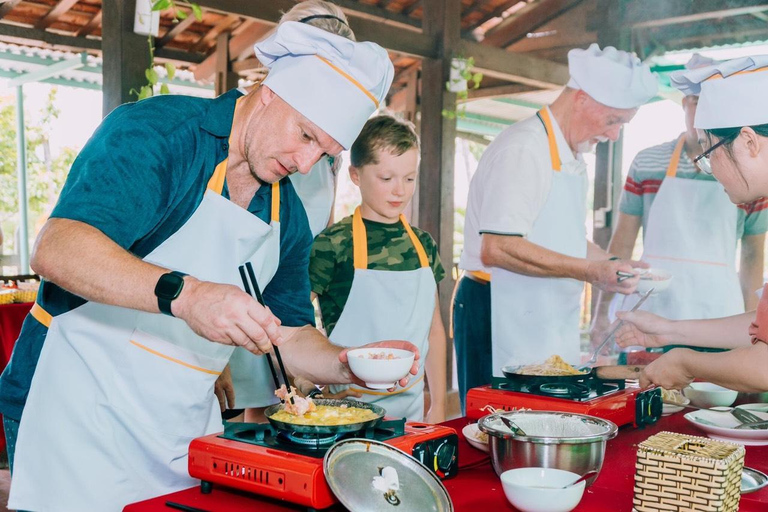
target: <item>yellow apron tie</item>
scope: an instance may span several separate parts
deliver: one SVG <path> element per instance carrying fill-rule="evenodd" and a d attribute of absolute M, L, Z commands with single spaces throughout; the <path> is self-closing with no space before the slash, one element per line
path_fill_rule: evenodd
<path fill-rule="evenodd" d="M 358 205 L 353 215 L 353 230 L 352 228 L 353 240 L 354 268 L 363 270 L 368 268 L 368 258 L 367 235 L 365 226 Z M 413 231 L 404 215 L 401 214 L 399 219 L 403 225 L 411 240 L 418 255 L 421 269 L 429 266 L 429 260 L 423 247 L 423 245 Z"/>
<path fill-rule="evenodd" d="M 217 165 L 212 176 L 207 183 L 206 189 L 220 195 L 222 194 L 224 185 L 226 180 L 226 176 L 228 163 L 228 156 Z M 272 183 L 271 213 L 270 217 L 272 222 L 279 222 L 280 214 L 280 193 L 279 182 Z M 236 102 L 235 110 L 237 109 L 243 97 L 239 97 Z M 232 143 L 231 138 L 228 140 L 230 147 Z"/>
<path fill-rule="evenodd" d="M 30 314 L 40 323 L 49 329 L 52 321 L 52 315 L 45 311 L 36 301 L 30 311 Z"/>
<path fill-rule="evenodd" d="M 557 172 L 561 172 L 561 163 L 554 130 L 550 118 L 547 108 L 543 108 L 537 113 L 544 125 L 548 138 L 549 150 L 551 159 L 552 169 Z"/>
<path fill-rule="evenodd" d="M 666 173 L 666 177 L 675 177 L 678 168 L 680 157 L 681 156 L 685 141 L 685 135 L 681 135 L 677 143 L 667 168 Z"/>

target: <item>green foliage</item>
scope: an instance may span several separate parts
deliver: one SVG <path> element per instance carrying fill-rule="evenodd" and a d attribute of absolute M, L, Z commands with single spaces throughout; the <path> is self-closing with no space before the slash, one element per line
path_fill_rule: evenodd
<path fill-rule="evenodd" d="M 473 89 L 478 89 L 483 78 L 483 74 L 479 72 L 471 72 L 474 65 L 474 57 L 465 58 L 459 57 L 452 60 L 451 67 L 453 72 L 450 79 L 445 83 L 446 90 L 450 92 L 455 91 L 457 101 L 464 101 L 468 99 L 468 92 L 470 88 Z M 466 114 L 466 108 L 463 106 L 456 110 L 450 110 L 444 109 L 442 112 L 443 117 L 450 119 L 463 118 Z"/>
<path fill-rule="evenodd" d="M 55 106 L 57 88 L 52 88 L 38 124 L 26 126 L 27 185 L 30 240 L 34 237 L 36 223 L 46 217 L 54 206 L 70 168 L 78 151 L 72 148 L 63 148 L 58 156 L 52 157 L 49 150 L 49 139 L 51 123 L 58 117 L 59 111 Z M 3 253 L 17 252 L 14 246 L 14 234 L 19 223 L 16 117 L 15 104 L 0 104 L 0 225 L 5 236 L 2 249 Z"/>
<path fill-rule="evenodd" d="M 148 83 L 137 90 L 133 87 L 128 93 L 136 95 L 138 100 L 144 99 L 154 95 L 154 87 L 158 84 L 160 77 L 155 69 L 154 50 L 155 52 L 154 42 L 151 34 L 148 38 L 148 42 L 150 61 L 149 66 L 145 71 L 145 75 Z M 187 18 L 189 14 L 178 7 L 174 0 L 155 0 L 151 9 L 153 11 L 161 11 L 172 8 L 174 16 L 174 24 Z M 174 79 L 176 70 L 175 65 L 166 62 L 165 67 L 168 82 Z M 190 6 L 197 21 L 202 21 L 202 11 L 198 4 L 191 3 Z M 160 85 L 159 93 L 162 95 L 171 93 L 166 82 Z"/>

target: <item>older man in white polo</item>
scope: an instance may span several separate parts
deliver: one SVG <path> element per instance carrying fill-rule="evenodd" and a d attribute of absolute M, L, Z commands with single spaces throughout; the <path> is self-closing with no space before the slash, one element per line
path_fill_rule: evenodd
<path fill-rule="evenodd" d="M 488 382 L 492 373 L 500 376 L 502 366 L 540 362 L 557 353 L 573 364 L 579 362 L 579 321 L 580 297 L 585 281 L 600 288 L 626 294 L 635 291 L 636 277 L 619 282 L 617 272 L 633 273 L 634 262 L 615 259 L 585 238 L 587 178 L 581 153 L 590 151 L 597 143 L 617 139 L 622 126 L 633 118 L 638 108 L 656 94 L 658 84 L 648 68 L 634 56 L 607 46 L 603 51 L 595 43 L 586 50 L 577 49 L 569 51 L 570 82 L 552 105 L 540 110 L 537 115 L 507 128 L 485 151 L 470 186 L 465 228 L 465 245 L 459 266 L 466 272 L 458 288 L 455 305 L 457 363 L 469 370 L 462 390 Z M 489 350 L 488 323 L 492 332 L 492 369 L 487 357 Z M 485 355 L 486 361 L 477 361 L 476 354 Z"/>

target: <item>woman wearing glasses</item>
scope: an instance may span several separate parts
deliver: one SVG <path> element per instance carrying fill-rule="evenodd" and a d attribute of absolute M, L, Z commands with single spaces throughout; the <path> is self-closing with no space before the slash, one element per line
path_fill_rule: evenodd
<path fill-rule="evenodd" d="M 733 204 L 745 204 L 768 196 L 768 94 L 768 55 L 736 59 L 707 67 L 672 75 L 673 84 L 687 94 L 700 94 L 694 126 L 698 129 L 700 143 L 705 150 L 694 160 L 702 170 L 711 172 L 723 186 Z M 654 347 L 676 344 L 735 349 L 724 353 L 702 353 L 687 349 L 673 349 L 646 367 L 641 384 L 653 383 L 672 390 L 682 388 L 694 379 L 710 381 L 737 390 L 751 392 L 768 391 L 768 293 L 766 286 L 756 311 L 719 319 L 699 320 L 670 320 L 645 312 L 617 314 L 626 324 L 616 335 L 620 346 L 640 345 Z"/>
<path fill-rule="evenodd" d="M 670 271 L 675 280 L 668 290 L 650 297 L 642 309 L 674 320 L 719 318 L 738 314 L 755 308 L 757 304 L 756 290 L 762 286 L 763 250 L 768 223 L 768 200 L 759 200 L 749 204 L 737 206 L 723 193 L 723 186 L 701 165 L 692 161 L 703 152 L 694 123 L 699 94 L 693 93 L 685 95 L 682 103 L 685 119 L 686 131 L 675 140 L 640 151 L 631 165 L 622 196 L 617 226 L 607 251 L 621 258 L 631 259 L 639 230 L 643 228 L 643 259 L 653 267 Z M 602 339 L 616 312 L 629 310 L 639 299 L 639 295 L 623 296 L 603 293 L 596 311 L 592 333 L 593 339 Z M 712 65 L 716 62 L 695 54 L 685 67 L 690 70 Z M 736 249 L 739 239 L 741 243 L 739 271 L 736 270 Z"/>

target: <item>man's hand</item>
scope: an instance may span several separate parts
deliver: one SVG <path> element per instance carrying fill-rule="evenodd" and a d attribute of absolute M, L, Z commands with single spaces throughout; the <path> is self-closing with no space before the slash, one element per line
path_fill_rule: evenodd
<path fill-rule="evenodd" d="M 227 409 L 235 409 L 235 393 L 229 364 L 227 364 L 222 372 L 215 382 L 214 387 L 214 392 L 219 402 L 221 411 L 223 412 Z"/>
<path fill-rule="evenodd" d="M 595 286 L 607 292 L 614 292 L 628 295 L 635 291 L 639 278 L 639 274 L 633 269 L 638 268 L 648 268 L 648 264 L 640 261 L 626 260 L 600 260 L 596 261 L 590 261 L 587 268 L 587 273 L 586 280 Z M 624 278 L 619 273 L 634 276 Z"/>
<path fill-rule="evenodd" d="M 175 316 L 184 320 L 195 333 L 211 341 L 229 345 L 240 346 L 257 355 L 261 355 L 270 352 L 273 344 L 278 346 L 283 341 L 280 329 L 280 320 L 248 294 L 235 286 L 201 281 L 187 275 L 181 295 L 172 302 L 172 310 Z"/>
<path fill-rule="evenodd" d="M 640 378 L 640 387 L 645 388 L 652 384 L 668 389 L 682 389 L 692 382 L 694 378 L 687 369 L 685 365 L 685 358 L 694 351 L 687 349 L 677 348 L 670 351 L 649 364 L 644 368 Z"/>
<path fill-rule="evenodd" d="M 625 322 L 617 332 L 615 336 L 616 343 L 622 348 L 630 346 L 641 346 L 650 348 L 657 347 L 662 347 L 670 344 L 668 334 L 671 330 L 671 321 L 649 312 L 643 311 L 637 311 L 633 313 L 627 312 L 618 312 L 617 317 Z"/>
<path fill-rule="evenodd" d="M 357 348 L 393 348 L 407 350 L 415 353 L 413 365 L 410 370 L 410 374 L 417 375 L 419 367 L 418 361 L 421 356 L 417 347 L 408 341 L 388 340 L 366 344 L 361 347 L 350 347 L 345 349 L 339 353 L 339 361 L 348 366 L 348 359 L 347 355 L 348 351 Z M 365 388 L 365 383 L 354 375 L 350 369 L 350 374 L 352 377 L 352 382 Z M 410 378 L 406 376 L 397 383 L 402 387 L 406 387 Z"/>

